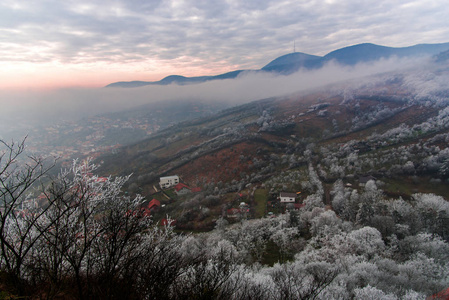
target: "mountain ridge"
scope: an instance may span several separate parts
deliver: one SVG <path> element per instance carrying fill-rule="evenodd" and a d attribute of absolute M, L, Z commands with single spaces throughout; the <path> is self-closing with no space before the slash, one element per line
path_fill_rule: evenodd
<path fill-rule="evenodd" d="M 217 75 L 209 76 L 200 76 L 188 77 L 180 75 L 170 75 L 158 81 L 122 81 L 109 84 L 105 87 L 116 87 L 129 88 L 140 87 L 150 85 L 164 85 L 175 84 L 182 85 L 200 83 L 213 80 L 230 79 L 237 78 L 241 73 L 248 72 L 270 72 L 287 75 L 295 72 L 302 68 L 307 69 L 316 69 L 331 61 L 334 61 L 342 65 L 354 65 L 358 63 L 369 62 L 384 58 L 395 57 L 423 56 L 424 55 L 431 56 L 449 50 L 449 41 L 448 43 L 420 44 L 404 47 L 391 47 L 368 43 L 362 43 L 341 48 L 330 52 L 323 56 L 318 56 L 300 52 L 295 52 L 280 56 L 271 61 L 260 69 L 252 70 L 236 70 Z"/>

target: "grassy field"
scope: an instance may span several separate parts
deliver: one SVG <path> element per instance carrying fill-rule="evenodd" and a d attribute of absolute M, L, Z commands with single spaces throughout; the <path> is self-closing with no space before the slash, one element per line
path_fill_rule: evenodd
<path fill-rule="evenodd" d="M 445 197 L 447 200 L 449 197 L 449 192 L 447 188 L 447 182 L 441 181 L 432 181 L 430 177 L 426 176 L 421 177 L 418 179 L 413 180 L 413 178 L 409 176 L 403 176 L 393 179 L 391 178 L 382 180 L 387 184 L 381 187 L 384 191 L 391 193 L 396 193 L 402 196 L 410 196 L 415 193 L 433 193 Z"/>
<path fill-rule="evenodd" d="M 256 203 L 255 212 L 255 217 L 258 218 L 265 216 L 268 197 L 268 191 L 264 189 L 258 189 L 255 191 L 254 198 Z"/>

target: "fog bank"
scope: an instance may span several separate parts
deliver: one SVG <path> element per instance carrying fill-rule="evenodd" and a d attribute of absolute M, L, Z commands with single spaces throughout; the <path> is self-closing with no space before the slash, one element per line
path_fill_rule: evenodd
<path fill-rule="evenodd" d="M 393 58 L 372 63 L 366 63 L 348 67 L 330 63 L 322 68 L 315 70 L 302 70 L 287 76 L 270 73 L 254 72 L 243 73 L 236 79 L 219 80 L 189 85 L 148 86 L 135 88 L 64 89 L 51 91 L 0 91 L 1 120 L 0 125 L 3 131 L 9 126 L 32 126 L 29 124 L 46 124 L 55 123 L 65 120 L 74 120 L 99 114 L 130 109 L 140 105 L 163 101 L 180 100 L 190 100 L 206 102 L 217 101 L 231 105 L 241 104 L 260 99 L 289 94 L 349 80 L 361 79 L 376 74 L 401 70 L 409 70 L 426 67 L 430 64 L 428 60 L 423 58 L 418 60 L 416 58 L 400 59 Z"/>

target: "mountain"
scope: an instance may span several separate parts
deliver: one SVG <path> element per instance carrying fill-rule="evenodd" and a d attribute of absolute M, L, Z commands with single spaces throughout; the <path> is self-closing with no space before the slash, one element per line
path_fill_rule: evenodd
<path fill-rule="evenodd" d="M 402 47 L 396 48 L 377 45 L 369 43 L 364 43 L 339 49 L 331 52 L 323 56 L 317 56 L 299 52 L 292 53 L 278 57 L 260 69 L 258 70 L 237 70 L 214 76 L 208 76 L 188 77 L 177 75 L 171 75 L 166 77 L 159 81 L 152 82 L 140 81 L 119 82 L 111 83 L 105 87 L 139 87 L 149 85 L 160 85 L 177 84 L 182 85 L 200 83 L 213 80 L 228 79 L 233 79 L 243 72 L 272 72 L 282 74 L 290 74 L 295 72 L 302 68 L 305 69 L 314 69 L 319 68 L 329 61 L 334 61 L 342 65 L 353 65 L 360 63 L 374 61 L 383 58 L 388 58 L 394 56 L 398 57 L 417 56 L 429 56 L 436 55 L 441 52 L 449 50 L 449 43 L 431 44 L 420 44 L 408 47 Z"/>
<path fill-rule="evenodd" d="M 313 69 L 322 66 L 322 57 L 298 52 L 294 52 L 277 58 L 264 66 L 261 70 L 266 71 L 272 71 L 287 74 L 296 71 L 300 68 Z"/>
<path fill-rule="evenodd" d="M 449 50 L 447 51 L 442 52 L 437 55 L 434 56 L 434 61 L 438 63 L 440 63 L 449 61 Z"/>
<path fill-rule="evenodd" d="M 208 76 L 188 77 L 177 75 L 171 75 L 166 77 L 159 81 L 154 82 L 136 81 L 125 82 L 121 82 L 111 83 L 105 87 L 125 87 L 129 88 L 145 86 L 150 85 L 163 85 L 176 84 L 180 85 L 200 83 L 213 80 L 226 79 L 232 79 L 237 77 L 241 73 L 245 70 L 237 70 L 214 76 Z"/>
<path fill-rule="evenodd" d="M 343 65 L 353 65 L 359 63 L 373 61 L 394 56 L 399 57 L 430 55 L 435 55 L 441 52 L 449 49 L 449 43 L 435 44 L 419 44 L 414 46 L 397 48 L 381 46 L 368 43 L 364 43 L 339 49 L 331 52 L 324 56 L 322 60 L 327 61 L 334 60 Z"/>

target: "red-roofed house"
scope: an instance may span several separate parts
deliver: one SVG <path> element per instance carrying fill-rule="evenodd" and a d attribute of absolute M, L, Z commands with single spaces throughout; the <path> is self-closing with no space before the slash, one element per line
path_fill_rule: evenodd
<path fill-rule="evenodd" d="M 237 218 L 240 214 L 240 209 L 234 208 L 229 208 L 231 209 L 227 209 L 227 217 L 230 218 Z"/>
<path fill-rule="evenodd" d="M 146 204 L 144 203 L 141 208 L 143 210 L 144 214 L 145 215 L 149 216 L 153 210 L 154 211 L 157 210 L 161 206 L 160 201 L 156 199 L 152 199 L 152 200 L 147 203 L 149 204 Z"/>
<path fill-rule="evenodd" d="M 161 206 L 160 201 L 156 199 L 152 199 L 149 203 L 147 207 L 148 207 L 149 210 L 152 210 L 160 207 Z"/>
<path fill-rule="evenodd" d="M 179 183 L 174 186 L 174 188 L 175 190 L 178 195 L 185 194 L 191 192 L 191 188 L 186 185 L 182 183 Z"/>
<path fill-rule="evenodd" d="M 299 210 L 301 208 L 305 206 L 305 203 L 294 203 L 295 210 Z"/>
<path fill-rule="evenodd" d="M 195 188 L 191 188 L 191 191 L 195 193 L 197 192 L 201 192 L 201 188 L 199 187 L 193 187 Z"/>

